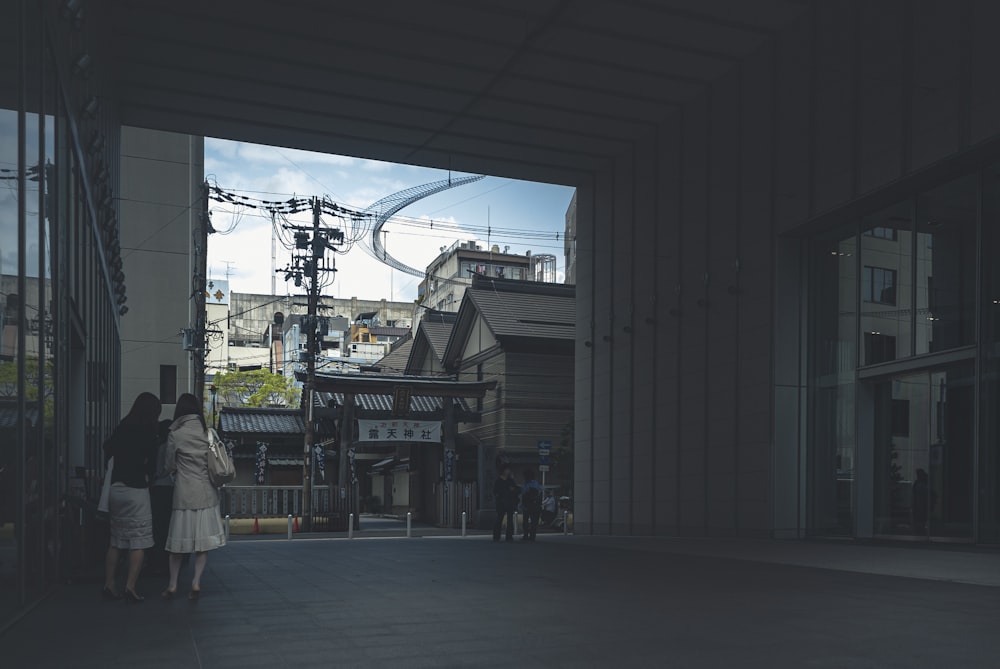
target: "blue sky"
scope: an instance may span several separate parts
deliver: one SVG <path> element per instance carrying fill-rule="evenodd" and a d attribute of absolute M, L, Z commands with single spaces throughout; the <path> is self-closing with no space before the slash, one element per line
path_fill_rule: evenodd
<path fill-rule="evenodd" d="M 481 181 L 433 195 L 408 206 L 384 226 L 387 252 L 410 266 L 422 270 L 445 247 L 460 239 L 487 243 L 486 227 L 496 231 L 489 236 L 489 245 L 509 246 L 511 253 L 555 254 L 560 282 L 564 271 L 563 238 L 566 210 L 573 195 L 573 188 L 487 176 Z M 254 198 L 273 200 L 327 195 L 336 203 L 361 211 L 383 197 L 416 186 L 449 178 L 448 171 L 208 138 L 205 142 L 205 177 L 227 190 Z M 211 234 L 209 241 L 209 273 L 212 278 L 225 279 L 228 268 L 231 291 L 247 293 L 271 293 L 271 222 L 254 209 L 235 210 L 231 205 L 211 202 L 213 228 L 230 234 Z M 372 258 L 357 245 L 338 257 L 336 279 L 323 293 L 343 298 L 416 300 L 418 278 L 390 268 Z M 299 292 L 279 274 L 275 283 L 276 293 Z M 276 267 L 284 268 L 291 254 L 278 243 Z M 309 225 L 309 214 L 297 214 L 291 221 Z M 335 227 L 339 220 L 324 216 L 324 222 Z"/>

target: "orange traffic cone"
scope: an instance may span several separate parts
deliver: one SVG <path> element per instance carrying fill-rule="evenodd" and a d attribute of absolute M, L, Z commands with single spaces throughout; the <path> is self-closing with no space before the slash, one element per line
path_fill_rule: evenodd
<path fill-rule="evenodd" d="M 257 517 L 255 515 L 254 519 L 253 530 L 253 534 L 259 534 L 259 522 Z"/>
<path fill-rule="evenodd" d="M 293 533 L 298 533 L 299 531 L 299 521 L 298 516 L 294 516 L 293 529 Z"/>

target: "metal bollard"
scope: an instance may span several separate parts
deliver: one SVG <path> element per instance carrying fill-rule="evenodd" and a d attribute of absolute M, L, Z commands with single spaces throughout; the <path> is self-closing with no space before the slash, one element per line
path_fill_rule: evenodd
<path fill-rule="evenodd" d="M 230 536 L 230 515 L 226 513 L 225 520 L 225 538 L 228 543 Z"/>
<path fill-rule="evenodd" d="M 466 536 L 467 518 L 467 513 L 463 510 L 461 518 L 461 536 L 464 537 Z"/>
<path fill-rule="evenodd" d="M 287 539 L 290 540 L 292 539 L 293 529 L 293 518 L 290 513 L 287 518 Z"/>
<path fill-rule="evenodd" d="M 406 521 L 406 537 L 408 538 L 412 537 L 411 530 L 412 512 L 407 512 Z"/>
<path fill-rule="evenodd" d="M 350 513 L 349 516 L 348 539 L 353 539 L 354 521 L 354 513 Z"/>
<path fill-rule="evenodd" d="M 566 535 L 568 534 L 568 510 L 564 510 L 563 517 L 563 534 Z"/>

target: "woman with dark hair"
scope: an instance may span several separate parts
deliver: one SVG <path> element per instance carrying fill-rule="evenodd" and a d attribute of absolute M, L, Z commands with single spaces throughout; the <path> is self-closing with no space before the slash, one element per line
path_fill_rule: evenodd
<path fill-rule="evenodd" d="M 183 555 L 195 553 L 194 570 L 189 599 L 197 599 L 201 593 L 200 581 L 207 562 L 207 551 L 226 545 L 220 513 L 218 492 L 209 479 L 208 464 L 210 438 L 200 404 L 195 396 L 185 393 L 178 398 L 174 415 L 174 422 L 170 425 L 165 458 L 165 469 L 175 473 L 173 508 L 165 548 L 169 555 L 170 578 L 168 587 L 162 594 L 163 599 L 171 599 L 176 595 L 178 578 Z"/>
<path fill-rule="evenodd" d="M 135 585 L 143 565 L 145 549 L 153 546 L 152 515 L 148 488 L 155 472 L 157 444 L 156 429 L 161 407 L 160 399 L 146 391 L 137 397 L 128 415 L 124 418 L 104 445 L 105 465 L 114 456 L 108 505 L 110 520 L 110 545 L 106 554 L 103 596 L 107 599 L 117 600 L 122 598 L 115 585 L 117 565 L 124 549 L 128 551 L 128 569 L 124 596 L 127 603 L 140 603 L 144 598 L 136 593 Z"/>

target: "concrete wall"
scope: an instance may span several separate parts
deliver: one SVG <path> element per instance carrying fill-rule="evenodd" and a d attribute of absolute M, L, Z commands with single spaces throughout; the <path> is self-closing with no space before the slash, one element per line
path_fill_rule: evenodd
<path fill-rule="evenodd" d="M 191 279 L 195 272 L 194 235 L 201 210 L 204 153 L 203 138 L 122 126 L 121 133 L 120 216 L 121 220 L 121 245 L 130 311 L 122 319 L 122 414 L 126 414 L 137 395 L 145 390 L 160 395 L 160 365 L 175 365 L 177 369 L 177 394 L 194 391 L 190 355 L 183 350 L 179 333 L 182 328 L 195 326 L 194 301 L 190 299 Z M 171 417 L 174 406 L 164 406 L 162 417 Z"/>
<path fill-rule="evenodd" d="M 578 192 L 578 342 L 576 357 L 576 527 L 581 533 L 798 536 L 804 532 L 805 468 L 804 259 L 799 241 L 786 235 L 850 218 L 851 206 L 868 207 L 919 180 L 944 181 L 970 162 L 998 155 L 994 140 L 1000 130 L 1000 92 L 990 72 L 1000 53 L 989 27 L 1000 21 L 1000 6 L 988 3 L 910 3 L 901 1 L 876 3 L 813 3 L 809 13 L 708 88 L 696 101 L 678 108 Z"/>

